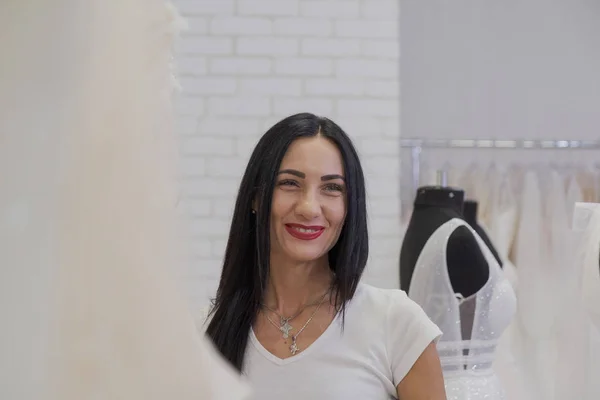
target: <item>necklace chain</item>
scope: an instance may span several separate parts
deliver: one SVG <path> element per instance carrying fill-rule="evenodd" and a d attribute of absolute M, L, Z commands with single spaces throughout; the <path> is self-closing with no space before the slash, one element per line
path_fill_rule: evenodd
<path fill-rule="evenodd" d="M 278 327 L 269 317 L 266 313 L 265 315 L 269 321 L 281 330 L 284 339 L 288 339 L 289 333 L 293 327 L 288 323 L 303 313 L 305 309 L 311 306 L 316 305 L 322 301 L 329 291 L 326 291 L 323 296 L 316 301 L 305 305 L 300 308 L 300 310 L 293 315 L 289 317 L 285 317 L 275 310 L 263 304 L 261 306 L 275 314 L 279 317 L 280 323 Z"/>
<path fill-rule="evenodd" d="M 297 338 L 304 330 L 312 320 L 324 302 L 326 297 L 330 290 L 327 290 L 318 301 L 306 305 L 301 308 L 299 312 L 290 317 L 284 317 L 276 311 L 263 304 L 263 307 L 268 310 L 279 316 L 280 320 L 280 324 L 276 324 L 263 310 L 263 313 L 269 322 L 281 332 L 284 339 L 288 338 L 293 327 L 288 323 L 297 317 L 309 306 L 317 304 L 317 306 L 311 315 L 302 327 L 298 331 L 295 335 L 291 335 L 292 343 L 289 348 L 292 355 L 295 355 L 299 350 L 297 343 Z"/>

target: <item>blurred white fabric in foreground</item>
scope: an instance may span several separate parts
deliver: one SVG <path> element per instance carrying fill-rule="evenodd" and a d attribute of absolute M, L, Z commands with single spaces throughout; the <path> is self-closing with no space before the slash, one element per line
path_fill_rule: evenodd
<path fill-rule="evenodd" d="M 54 0 L 4 0 L 0 4 L 0 204 L 0 398 L 15 400 L 50 400 L 125 399 L 129 400 L 244 399 L 249 390 L 197 332 L 191 313 L 173 278 L 180 257 L 174 164 L 175 142 L 171 128 L 170 108 L 173 82 L 170 70 L 171 46 L 177 22 L 175 11 L 161 0 Z"/>

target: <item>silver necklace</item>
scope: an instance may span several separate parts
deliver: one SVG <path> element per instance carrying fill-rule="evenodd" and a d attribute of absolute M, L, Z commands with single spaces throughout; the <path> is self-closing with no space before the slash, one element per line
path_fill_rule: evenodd
<path fill-rule="evenodd" d="M 309 318 L 296 334 L 291 336 L 292 340 L 292 344 L 290 345 L 289 349 L 292 355 L 296 355 L 296 353 L 300 350 L 297 344 L 297 338 L 304 330 L 312 320 L 320 308 L 323 303 L 324 303 L 325 297 L 329 291 L 323 295 L 323 296 L 315 309 Z M 268 321 L 274 326 L 284 333 L 284 338 L 289 337 L 289 330 L 285 332 L 283 331 L 281 326 L 279 326 L 273 321 L 265 314 Z M 292 327 L 287 324 L 291 328 Z"/>
<path fill-rule="evenodd" d="M 308 306 L 302 307 L 299 312 L 290 317 L 284 317 L 274 310 L 268 307 L 264 306 L 265 308 L 279 316 L 279 324 L 276 324 L 265 312 L 265 315 L 268 320 L 272 324 L 280 330 L 284 339 L 288 339 L 290 331 L 294 328 L 292 326 L 289 322 L 291 321 L 301 314 Z"/>
<path fill-rule="evenodd" d="M 330 289 L 324 293 L 320 299 L 312 303 L 307 304 L 302 307 L 297 313 L 289 317 L 285 317 L 277 312 L 277 311 L 263 304 L 261 306 L 275 314 L 279 317 L 279 325 L 272 321 L 266 313 L 264 313 L 269 322 L 279 329 L 281 331 L 283 339 L 288 339 L 290 332 L 294 327 L 289 323 L 300 315 L 306 308 L 313 305 L 322 303 L 325 298 L 330 291 Z"/>

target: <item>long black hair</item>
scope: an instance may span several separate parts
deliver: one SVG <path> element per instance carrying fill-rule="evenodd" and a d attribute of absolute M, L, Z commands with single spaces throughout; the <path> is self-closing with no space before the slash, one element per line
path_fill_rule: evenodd
<path fill-rule="evenodd" d="M 334 273 L 334 290 L 335 304 L 339 304 L 340 311 L 344 313 L 346 303 L 353 297 L 367 261 L 368 253 L 368 240 L 365 183 L 363 171 L 356 151 L 350 139 L 342 129 L 331 120 L 308 113 L 301 113 L 283 119 L 265 133 L 254 149 L 241 182 L 234 211 L 219 285 L 211 313 L 211 319 L 206 332 L 222 355 L 241 372 L 250 330 L 259 311 L 269 274 L 270 257 L 270 224 L 271 206 L 276 177 L 282 160 L 292 142 L 298 138 L 320 136 L 328 139 L 337 146 L 342 156 L 346 185 L 347 207 L 345 221 L 338 240 L 328 254 L 330 268 Z M 254 204 L 256 213 L 251 212 Z"/>

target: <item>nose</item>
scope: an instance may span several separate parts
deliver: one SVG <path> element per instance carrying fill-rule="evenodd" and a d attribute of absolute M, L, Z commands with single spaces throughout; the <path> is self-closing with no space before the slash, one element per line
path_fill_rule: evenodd
<path fill-rule="evenodd" d="M 301 198 L 300 198 L 296 208 L 296 213 L 302 217 L 307 220 L 312 220 L 321 215 L 321 205 L 317 196 L 313 193 L 305 192 Z"/>

